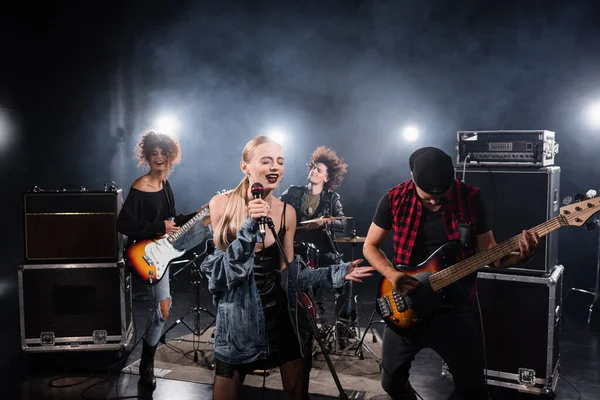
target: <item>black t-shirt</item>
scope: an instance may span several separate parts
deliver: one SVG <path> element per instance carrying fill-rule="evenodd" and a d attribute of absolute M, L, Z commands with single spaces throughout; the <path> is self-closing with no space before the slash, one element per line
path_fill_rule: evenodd
<path fill-rule="evenodd" d="M 436 250 L 445 243 L 448 242 L 448 238 L 442 217 L 442 210 L 432 212 L 423 205 L 421 218 L 415 244 L 412 250 L 410 261 L 410 266 L 416 266 L 424 261 Z M 393 218 L 389 201 L 389 197 L 386 193 L 380 200 L 375 214 L 373 218 L 373 223 L 385 230 L 391 230 L 393 225 Z M 450 303 L 457 304 L 462 304 L 469 301 L 469 283 L 462 279 L 446 288 L 446 296 Z M 476 218 L 477 224 L 475 233 L 478 235 L 489 231 L 489 227 L 483 202 L 480 195 L 476 199 L 476 205 L 477 213 Z"/>

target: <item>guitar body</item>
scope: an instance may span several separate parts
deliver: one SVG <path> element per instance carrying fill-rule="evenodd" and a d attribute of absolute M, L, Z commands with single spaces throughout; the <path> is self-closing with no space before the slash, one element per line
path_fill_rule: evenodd
<path fill-rule="evenodd" d="M 125 259 L 130 269 L 136 277 L 144 283 L 150 285 L 157 284 L 164 276 L 171 261 L 183 255 L 186 251 L 181 251 L 174 248 L 172 244 L 167 240 L 168 234 L 158 239 L 143 240 L 136 242 L 128 247 L 125 251 Z"/>
<path fill-rule="evenodd" d="M 204 226 L 210 224 L 208 204 L 200 209 L 198 213 L 182 226 L 179 231 L 170 235 L 166 234 L 158 238 L 138 241 L 127 247 L 124 252 L 124 256 L 126 263 L 136 278 L 146 284 L 151 285 L 157 284 L 165 275 L 171 261 L 183 255 L 187 250 L 178 250 L 174 248 L 173 243 L 180 238 L 197 224 L 204 220 Z"/>
<path fill-rule="evenodd" d="M 445 307 L 443 293 L 432 290 L 429 281 L 430 276 L 444 269 L 448 264 L 451 255 L 455 254 L 460 246 L 460 242 L 448 242 L 436 250 L 427 260 L 415 267 L 403 265 L 399 265 L 395 267 L 420 282 L 419 286 L 407 296 L 402 296 L 394 290 L 392 282 L 384 277 L 379 284 L 378 297 L 376 304 L 376 309 L 390 328 L 399 333 L 410 330 L 415 327 L 424 319 Z"/>

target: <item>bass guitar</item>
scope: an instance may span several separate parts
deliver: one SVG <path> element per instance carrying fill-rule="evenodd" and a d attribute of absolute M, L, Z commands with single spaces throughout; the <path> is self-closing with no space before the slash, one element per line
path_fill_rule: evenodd
<path fill-rule="evenodd" d="M 415 267 L 397 264 L 396 268 L 417 280 L 419 284 L 409 295 L 402 295 L 395 290 L 392 282 L 385 278 L 381 280 L 376 301 L 376 309 L 388 326 L 393 330 L 399 333 L 412 329 L 429 316 L 443 309 L 445 304 L 441 291 L 447 286 L 487 265 L 496 261 L 518 250 L 522 235 L 517 235 L 493 247 L 478 253 L 462 261 L 447 267 L 447 260 L 451 260 L 449 254 L 457 250 L 460 242 L 449 242 L 439 248 L 422 263 Z M 566 206 L 561 207 L 559 215 L 529 230 L 536 233 L 542 237 L 564 226 L 581 226 L 594 214 L 600 210 L 600 198 L 596 197 Z"/>
<path fill-rule="evenodd" d="M 199 212 L 181 227 L 179 231 L 171 234 L 166 234 L 161 237 L 153 239 L 137 241 L 126 248 L 124 252 L 124 256 L 126 263 L 134 275 L 141 281 L 146 284 L 151 285 L 157 284 L 163 277 L 171 261 L 183 255 L 187 250 L 178 250 L 174 247 L 174 243 L 199 222 L 204 221 L 205 227 L 210 222 L 208 218 L 209 214 L 209 209 L 207 204 L 199 210 Z"/>

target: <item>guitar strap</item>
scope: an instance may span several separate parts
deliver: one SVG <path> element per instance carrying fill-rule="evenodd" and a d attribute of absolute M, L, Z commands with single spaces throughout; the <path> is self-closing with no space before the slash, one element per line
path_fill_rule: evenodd
<path fill-rule="evenodd" d="M 471 223 L 469 222 L 465 223 L 459 222 L 457 223 L 459 235 L 462 247 L 469 247 L 470 238 L 471 234 Z"/>
<path fill-rule="evenodd" d="M 167 181 L 169 180 L 165 180 L 163 184 L 163 185 L 165 189 L 165 193 L 167 200 L 169 208 L 169 213 L 170 217 L 175 218 L 174 200 L 174 196 L 169 182 Z"/>
<path fill-rule="evenodd" d="M 466 199 L 461 195 L 460 191 L 456 188 L 456 195 L 458 202 L 458 210 L 457 227 L 460 241 L 462 247 L 469 247 L 471 236 L 471 219 L 468 210 Z"/>

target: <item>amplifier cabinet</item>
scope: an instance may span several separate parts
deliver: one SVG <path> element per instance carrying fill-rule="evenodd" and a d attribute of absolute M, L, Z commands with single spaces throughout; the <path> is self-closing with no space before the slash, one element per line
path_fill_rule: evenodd
<path fill-rule="evenodd" d="M 549 220 L 558 216 L 560 207 L 559 203 L 560 189 L 560 167 L 554 166 L 535 169 L 514 168 L 506 169 L 499 169 L 467 168 L 464 172 L 464 183 L 480 188 L 489 225 L 498 244 L 517 235 L 525 229 L 530 229 Z M 558 264 L 558 230 L 542 238 L 539 252 L 527 263 L 521 266 L 502 270 L 509 273 L 514 272 L 521 272 L 529 274 L 548 275 L 554 266 Z M 458 179 L 463 179 L 463 169 L 457 169 L 456 174 Z M 499 271 L 485 266 L 483 270 Z"/>
<path fill-rule="evenodd" d="M 551 274 L 546 277 L 500 274 L 485 272 L 478 272 L 478 293 L 481 309 L 486 352 L 486 378 L 489 385 L 511 388 L 535 394 L 553 394 L 558 380 L 559 358 L 559 339 L 562 303 L 562 279 L 564 268 L 561 264 L 553 269 Z"/>
<path fill-rule="evenodd" d="M 20 307 L 20 321 L 22 350 L 29 352 L 44 352 L 76 350 L 126 350 L 133 334 L 131 304 L 132 299 L 130 274 L 123 263 L 100 263 L 98 264 L 46 264 L 20 265 L 18 271 L 18 283 Z"/>
<path fill-rule="evenodd" d="M 122 189 L 113 191 L 57 192 L 37 192 L 24 194 L 24 209 L 25 263 L 54 263 L 119 262 L 122 256 L 122 235 L 117 232 L 116 220 L 122 205 Z"/>

